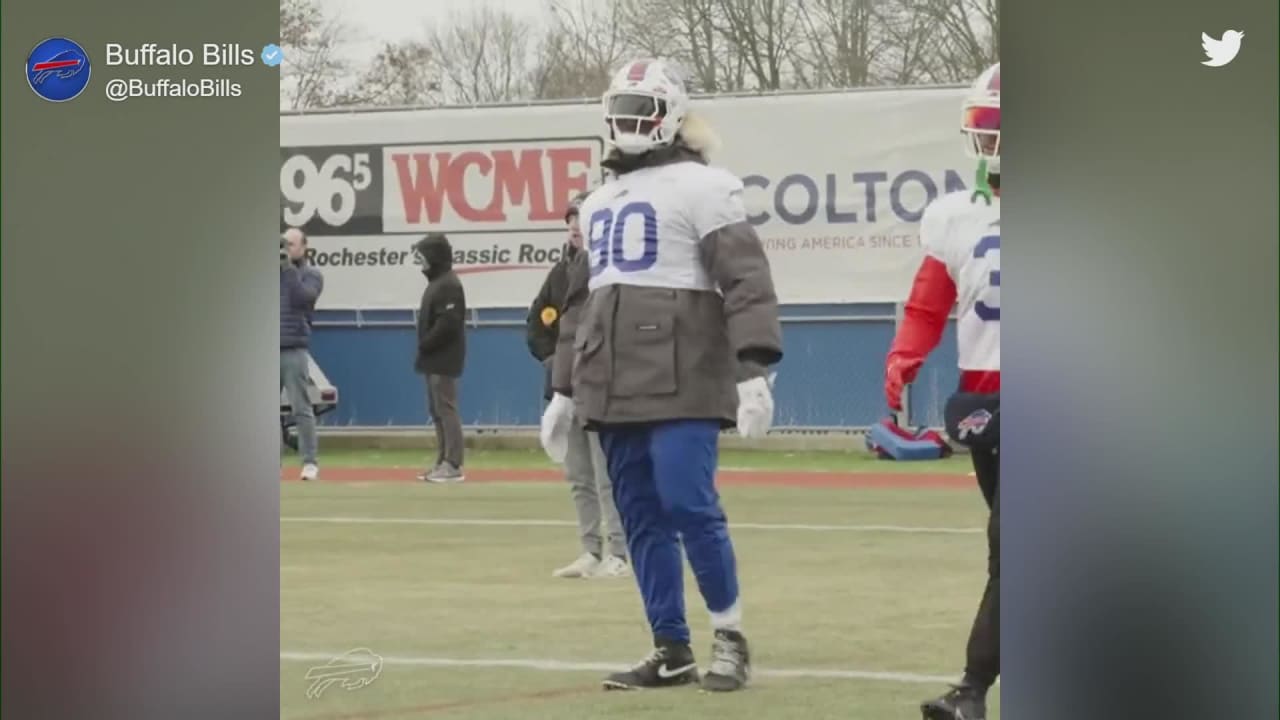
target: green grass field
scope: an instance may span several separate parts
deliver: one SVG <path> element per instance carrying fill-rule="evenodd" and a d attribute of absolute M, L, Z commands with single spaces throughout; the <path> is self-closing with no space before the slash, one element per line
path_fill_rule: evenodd
<path fill-rule="evenodd" d="M 977 492 L 957 489 L 837 489 L 731 485 L 722 490 L 739 560 L 746 620 L 757 675 L 747 692 L 711 697 L 692 688 L 634 693 L 606 693 L 598 688 L 606 667 L 630 665 L 648 651 L 649 636 L 633 580 L 557 580 L 549 573 L 578 554 L 567 484 L 552 482 L 479 482 L 446 487 L 407 483 L 287 483 L 282 484 L 281 567 L 281 717 L 322 720 L 365 718 L 537 719 L 715 717 L 881 720 L 920 717 L 916 704 L 959 674 L 968 626 L 985 578 L 985 508 Z M 858 453 L 743 453 L 725 453 L 723 466 L 759 469 L 945 472 L 966 473 L 964 458 L 943 463 L 877 463 Z M 307 669 L 359 647 L 383 657 L 381 672 L 368 686 L 350 690 L 333 684 L 318 698 L 308 697 Z M 353 452 L 324 457 L 325 467 L 419 467 L 421 452 Z M 471 452 L 467 467 L 524 468 L 546 466 L 538 452 Z M 689 575 L 685 590 L 697 655 L 705 660 L 709 643 L 706 612 Z"/>

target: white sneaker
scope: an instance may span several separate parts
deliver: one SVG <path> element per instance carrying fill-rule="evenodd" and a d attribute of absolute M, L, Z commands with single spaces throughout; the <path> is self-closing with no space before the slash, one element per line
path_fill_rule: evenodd
<path fill-rule="evenodd" d="M 631 576 L 631 571 L 628 563 L 625 559 L 613 555 L 609 555 L 602 561 L 597 566 L 591 577 L 604 579 L 615 578 L 622 578 Z"/>
<path fill-rule="evenodd" d="M 426 481 L 430 483 L 440 484 L 459 483 L 464 481 L 465 477 L 462 471 L 446 461 L 442 463 L 426 475 Z"/>
<path fill-rule="evenodd" d="M 601 563 L 591 553 L 584 553 L 570 564 L 554 571 L 553 577 L 562 578 L 580 578 L 591 577 Z"/>
<path fill-rule="evenodd" d="M 309 463 L 304 465 L 301 471 L 300 479 L 303 481 L 313 481 L 318 479 L 318 472 L 319 474 L 318 466 L 314 464 Z"/>

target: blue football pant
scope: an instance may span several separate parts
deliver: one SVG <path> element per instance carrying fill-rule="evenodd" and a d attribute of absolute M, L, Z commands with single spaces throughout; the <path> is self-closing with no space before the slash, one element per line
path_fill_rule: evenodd
<path fill-rule="evenodd" d="M 679 541 L 683 539 L 684 549 L 709 612 L 717 613 L 731 609 L 739 598 L 735 556 L 714 481 L 718 458 L 719 421 L 679 420 L 651 424 L 604 426 L 598 432 L 607 460 L 614 498 L 626 535 L 630 555 L 643 602 L 655 639 L 687 644 L 691 639 L 684 608 L 683 565 Z"/>

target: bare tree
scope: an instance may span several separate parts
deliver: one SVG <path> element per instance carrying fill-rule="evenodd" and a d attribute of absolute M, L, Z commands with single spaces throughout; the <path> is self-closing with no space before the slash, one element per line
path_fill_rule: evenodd
<path fill-rule="evenodd" d="M 536 29 L 533 23 L 510 14 L 487 6 L 475 5 L 465 14 L 452 13 L 444 22 L 428 29 L 426 45 L 434 60 L 445 95 L 450 101 L 469 104 L 512 100 L 529 96 L 532 41 Z"/>
<path fill-rule="evenodd" d="M 884 30 L 880 25 L 878 6 L 884 4 L 884 0 L 801 0 L 796 3 L 802 40 L 793 53 L 798 75 L 802 85 L 813 87 L 858 87 L 874 84 L 874 68 L 886 43 Z"/>
<path fill-rule="evenodd" d="M 619 0 L 619 21 L 625 28 L 625 36 L 630 47 L 642 54 L 669 58 L 680 63 L 687 73 L 692 88 L 699 92 L 733 91 L 743 88 L 744 74 L 742 64 L 736 57 L 732 45 L 717 31 L 717 24 L 723 21 L 722 0 Z"/>
<path fill-rule="evenodd" d="M 998 0 L 918 0 L 915 10 L 935 23 L 931 35 L 934 39 L 931 47 L 932 65 L 930 74 L 936 82 L 964 82 L 974 78 L 999 58 L 999 23 Z"/>
<path fill-rule="evenodd" d="M 323 13 L 315 3 L 309 0 L 282 0 L 280 8 L 280 41 L 282 46 L 297 48 L 303 45 L 311 29 L 321 24 L 323 20 Z"/>
<path fill-rule="evenodd" d="M 878 6 L 875 13 L 876 25 L 884 35 L 885 41 L 876 64 L 876 73 L 880 82 L 899 86 L 935 82 L 940 82 L 935 74 L 937 62 L 935 51 L 937 20 L 928 13 L 921 11 L 913 0 L 891 0 Z"/>
<path fill-rule="evenodd" d="M 373 59 L 352 88 L 338 97 L 336 104 L 401 105 L 415 105 L 436 104 L 439 100 L 438 94 L 441 88 L 432 54 L 426 44 L 420 41 L 408 40 L 398 43 L 387 43 Z"/>
<path fill-rule="evenodd" d="M 542 41 L 534 69 L 534 96 L 544 98 L 591 97 L 601 95 L 607 86 L 611 72 L 634 52 L 625 41 L 621 2 L 617 0 L 552 0 L 549 6 L 552 21 Z"/>
<path fill-rule="evenodd" d="M 596 98 L 603 93 L 609 81 L 608 72 L 597 68 L 574 63 L 572 42 L 563 35 L 549 31 L 540 39 L 537 54 L 537 59 L 531 70 L 529 79 L 530 95 L 536 99 Z"/>
<path fill-rule="evenodd" d="M 315 0 L 281 0 L 281 44 L 284 51 L 281 91 L 284 103 L 293 109 L 324 107 L 331 104 L 339 93 L 340 84 L 350 73 L 352 64 L 341 55 L 344 45 L 351 37 L 351 29 L 337 17 L 327 15 Z"/>
<path fill-rule="evenodd" d="M 385 104 L 480 103 L 523 99 L 599 97 L 613 72 L 628 58 L 664 57 L 680 65 L 693 93 L 964 82 L 999 58 L 998 0 L 548 0 L 546 25 L 480 3 L 428 27 L 424 39 L 384 45 L 349 90 L 340 89 L 350 70 L 337 50 L 349 37 L 348 27 L 323 12 L 316 0 L 281 0 L 281 37 L 286 49 L 287 102 L 294 107 L 312 107 L 338 103 Z"/>
<path fill-rule="evenodd" d="M 554 0 L 549 7 L 555 20 L 551 31 L 563 34 L 568 42 L 569 56 L 571 61 L 594 72 L 608 74 L 633 52 L 624 38 L 623 16 L 621 4 L 618 0 Z"/>
<path fill-rule="evenodd" d="M 586 80 L 572 72 L 567 60 L 566 39 L 560 34 L 548 31 L 540 36 L 536 50 L 536 60 L 530 69 L 528 79 L 530 95 L 535 98 L 547 99 L 572 97 L 576 94 L 575 90 L 586 84 Z"/>
<path fill-rule="evenodd" d="M 792 59 L 792 50 L 799 37 L 798 28 L 799 21 L 798 4 L 792 0 L 718 0 L 719 12 L 714 16 L 713 25 L 719 33 L 732 47 L 754 80 L 754 90 L 775 90 L 783 88 L 791 79 L 786 74 Z"/>

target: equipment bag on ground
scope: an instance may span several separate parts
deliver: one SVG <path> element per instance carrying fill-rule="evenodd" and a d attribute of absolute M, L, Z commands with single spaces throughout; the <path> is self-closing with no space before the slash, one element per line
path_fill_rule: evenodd
<path fill-rule="evenodd" d="M 866 437 L 867 448 L 881 459 L 905 461 L 910 460 L 936 460 L 950 456 L 954 450 L 938 432 L 922 427 L 912 430 L 900 427 L 893 418 L 887 418 L 872 426 Z"/>

